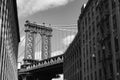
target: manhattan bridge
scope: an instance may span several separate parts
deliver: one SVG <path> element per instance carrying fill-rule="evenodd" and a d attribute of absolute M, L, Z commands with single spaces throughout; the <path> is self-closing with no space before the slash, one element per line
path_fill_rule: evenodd
<path fill-rule="evenodd" d="M 59 76 L 59 74 L 63 74 L 63 61 L 64 61 L 63 57 L 64 53 L 74 38 L 77 32 L 77 28 L 76 25 L 66 26 L 52 26 L 50 25 L 46 27 L 45 23 L 41 25 L 35 23 L 29 22 L 31 21 L 26 21 L 25 26 L 25 30 L 21 30 L 25 32 L 25 36 L 21 41 L 19 45 L 22 48 L 19 48 L 19 53 L 18 59 L 20 59 L 22 55 L 23 57 L 23 63 L 21 64 L 21 68 L 19 69 L 18 74 L 19 80 L 52 80 L 54 78 L 58 78 Z M 61 40 L 63 37 L 64 39 L 61 41 Z M 64 47 L 63 45 L 64 42 Z M 63 41 L 63 43 L 61 42 Z"/>

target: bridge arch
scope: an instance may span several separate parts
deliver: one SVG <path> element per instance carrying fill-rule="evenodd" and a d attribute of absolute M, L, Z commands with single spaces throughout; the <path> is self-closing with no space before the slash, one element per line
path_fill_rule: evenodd
<path fill-rule="evenodd" d="M 42 41 L 41 48 L 42 46 L 42 52 L 41 57 L 42 59 L 46 59 L 51 57 L 51 42 L 52 32 L 52 28 L 46 27 L 42 25 L 38 25 L 34 23 L 29 22 L 31 21 L 26 21 L 25 26 L 26 39 L 25 44 L 25 53 L 24 58 L 27 59 L 35 59 L 35 39 L 37 34 L 40 34 Z"/>

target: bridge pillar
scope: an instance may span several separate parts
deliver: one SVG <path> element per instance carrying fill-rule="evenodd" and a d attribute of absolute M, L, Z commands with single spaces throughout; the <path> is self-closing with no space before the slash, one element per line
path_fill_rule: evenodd
<path fill-rule="evenodd" d="M 34 23 L 32 23 L 28 21 L 26 21 L 25 28 L 26 35 L 25 50 L 25 54 L 24 58 L 27 59 L 34 59 L 35 55 L 35 48 L 34 50 L 35 44 L 34 46 L 35 42 L 35 35 L 39 33 L 40 33 L 40 34 L 42 38 L 42 55 L 41 53 L 42 59 L 46 59 L 50 57 L 51 57 L 51 38 L 52 34 L 51 36 L 52 30 L 52 29 L 48 27 L 46 27 L 42 25 L 38 25 Z"/>
<path fill-rule="evenodd" d="M 42 52 L 41 57 L 42 55 L 42 60 L 45 59 L 52 57 L 51 56 L 51 37 L 52 35 L 45 34 L 41 34 L 42 40 Z"/>
<path fill-rule="evenodd" d="M 25 53 L 24 58 L 27 59 L 34 59 L 34 40 L 35 32 L 32 32 L 26 29 L 25 32 L 26 32 L 26 36 L 25 47 Z"/>
<path fill-rule="evenodd" d="M 51 57 L 51 39 L 52 35 L 47 35 L 48 39 L 48 57 Z"/>

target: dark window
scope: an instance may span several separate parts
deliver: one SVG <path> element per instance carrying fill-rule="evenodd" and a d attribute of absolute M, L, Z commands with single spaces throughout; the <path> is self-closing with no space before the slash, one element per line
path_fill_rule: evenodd
<path fill-rule="evenodd" d="M 108 0 L 105 0 L 105 8 L 107 11 L 109 7 Z"/>
<path fill-rule="evenodd" d="M 89 80 L 89 76 L 87 76 L 87 80 Z"/>
<path fill-rule="evenodd" d="M 115 5 L 115 0 L 112 0 L 112 9 L 114 9 L 116 4 Z"/>
<path fill-rule="evenodd" d="M 88 14 L 88 22 L 90 25 L 90 11 Z"/>
<path fill-rule="evenodd" d="M 89 40 L 91 37 L 91 26 L 89 26 Z"/>
<path fill-rule="evenodd" d="M 96 50 L 95 38 L 94 36 L 93 41 L 93 52 L 97 51 Z"/>
<path fill-rule="evenodd" d="M 92 27 L 93 31 L 92 29 L 93 32 L 93 36 L 95 33 L 95 23 L 94 22 L 92 23 L 93 29 Z"/>
<path fill-rule="evenodd" d="M 82 80 L 82 71 L 80 71 L 80 80 Z"/>
<path fill-rule="evenodd" d="M 93 75 L 91 73 L 91 80 L 93 80 Z"/>
<path fill-rule="evenodd" d="M 82 66 L 81 59 L 80 59 L 79 63 L 80 67 Z"/>
<path fill-rule="evenodd" d="M 85 60 L 85 48 L 83 48 L 83 54 Z"/>
<path fill-rule="evenodd" d="M 109 50 L 109 54 L 111 54 L 112 51 L 111 46 L 111 42 L 109 42 L 108 45 Z"/>
<path fill-rule="evenodd" d="M 100 68 L 99 71 L 99 80 L 102 80 L 102 72 Z"/>
<path fill-rule="evenodd" d="M 83 28 L 83 33 L 84 31 L 84 21 L 82 24 Z"/>
<path fill-rule="evenodd" d="M 120 60 L 117 60 L 117 71 L 120 75 Z"/>
<path fill-rule="evenodd" d="M 99 16 L 97 16 L 96 18 L 96 22 L 98 25 L 99 20 Z"/>
<path fill-rule="evenodd" d="M 98 51 L 98 61 L 102 60 L 101 59 L 101 54 L 99 49 Z"/>
<path fill-rule="evenodd" d="M 90 67 L 92 71 L 92 56 L 90 56 Z"/>
<path fill-rule="evenodd" d="M 85 66 L 86 68 L 85 62 L 84 65 L 84 75 L 86 71 Z"/>
<path fill-rule="evenodd" d="M 92 19 L 94 16 L 94 8 L 93 6 L 91 10 L 92 14 Z"/>
<path fill-rule="evenodd" d="M 89 72 L 89 64 L 87 59 L 87 72 Z"/>
<path fill-rule="evenodd" d="M 120 10 L 120 0 L 118 0 L 119 2 L 119 12 Z"/>
<path fill-rule="evenodd" d="M 117 24 L 116 15 L 114 15 L 113 18 L 113 29 L 115 33 L 117 30 Z"/>
<path fill-rule="evenodd" d="M 88 31 L 86 31 L 86 43 L 88 40 Z"/>
<path fill-rule="evenodd" d="M 92 48 L 90 44 L 90 54 L 92 54 Z"/>
<path fill-rule="evenodd" d="M 88 45 L 86 45 L 86 55 L 88 58 Z"/>
<path fill-rule="evenodd" d="M 111 62 L 110 67 L 110 76 L 113 76 L 113 64 Z"/>
<path fill-rule="evenodd" d="M 85 18 L 85 25 L 87 28 L 87 18 Z"/>
<path fill-rule="evenodd" d="M 95 71 L 95 80 L 97 80 L 97 73 Z"/>
<path fill-rule="evenodd" d="M 120 5 L 120 0 L 118 0 L 118 1 Z"/>
<path fill-rule="evenodd" d="M 115 51 L 117 52 L 119 49 L 118 37 L 116 37 L 114 38 L 115 44 Z"/>

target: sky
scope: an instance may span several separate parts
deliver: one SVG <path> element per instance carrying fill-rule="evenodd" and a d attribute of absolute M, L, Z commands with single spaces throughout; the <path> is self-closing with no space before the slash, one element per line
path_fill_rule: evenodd
<path fill-rule="evenodd" d="M 19 50 L 19 57 L 18 61 L 21 62 L 24 56 L 25 37 L 24 28 L 25 21 L 28 20 L 31 22 L 36 22 L 34 23 L 40 24 L 45 23 L 46 26 L 48 26 L 48 24 L 51 24 L 50 28 L 51 27 L 56 26 L 53 29 L 53 35 L 51 43 L 52 43 L 52 56 L 53 56 L 57 55 L 62 54 L 72 41 L 74 38 L 77 31 L 77 26 L 73 26 L 77 24 L 77 21 L 80 15 L 81 10 L 81 6 L 88 1 L 86 0 L 17 0 L 18 11 L 19 23 L 20 31 L 21 41 L 19 45 L 20 45 Z M 36 59 L 40 59 L 40 53 L 39 49 L 36 52 Z M 63 25 L 70 25 L 73 27 L 60 27 Z M 56 80 L 62 80 L 62 78 L 60 79 L 53 79 Z M 39 46 L 37 47 L 39 48 Z"/>

